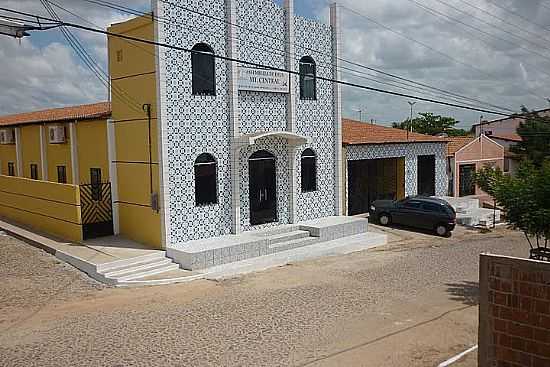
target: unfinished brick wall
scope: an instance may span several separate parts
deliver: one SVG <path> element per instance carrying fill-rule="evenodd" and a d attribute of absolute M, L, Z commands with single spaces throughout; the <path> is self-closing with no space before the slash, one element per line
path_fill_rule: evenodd
<path fill-rule="evenodd" d="M 498 367 L 502 366 L 511 367 L 521 366 L 536 367 L 550 367 L 550 264 L 535 261 L 489 255 L 481 255 L 480 269 L 479 360 L 479 367 Z"/>

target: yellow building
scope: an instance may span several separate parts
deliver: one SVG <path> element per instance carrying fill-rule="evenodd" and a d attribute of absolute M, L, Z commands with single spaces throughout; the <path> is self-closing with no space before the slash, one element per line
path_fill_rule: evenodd
<path fill-rule="evenodd" d="M 159 199 L 159 139 L 157 125 L 157 101 L 155 47 L 141 43 L 128 41 L 117 37 L 108 37 L 112 102 L 34 112 L 0 117 L 0 132 L 6 139 L 0 146 L 0 175 L 79 186 L 81 198 L 85 199 L 98 193 L 86 193 L 87 185 L 100 183 L 109 185 L 110 204 L 108 210 L 111 215 L 111 232 L 156 248 L 163 248 Z M 140 17 L 110 27 L 109 32 L 126 35 L 142 39 L 154 39 L 154 25 L 150 17 Z M 85 228 L 89 213 L 82 202 L 82 226 Z M 34 216 L 23 224 L 34 225 L 39 217 Z M 96 216 L 102 212 L 95 203 L 93 210 Z M 91 236 L 96 233 L 96 229 L 91 229 Z M 98 232 L 105 233 L 105 229 Z"/>
<path fill-rule="evenodd" d="M 23 177 L 38 180 L 77 185 L 91 183 L 92 176 L 102 182 L 109 182 L 109 166 L 107 142 L 107 121 L 111 115 L 111 108 L 110 103 L 93 104 L 40 111 L 0 117 L 0 135 L 7 137 L 0 141 L 0 174 L 10 176 Z"/>
<path fill-rule="evenodd" d="M 98 231 L 97 223 L 102 223 L 104 233 L 112 233 L 112 218 L 99 210 L 100 202 L 110 209 L 111 205 L 110 186 L 110 169 L 108 153 L 108 120 L 111 115 L 111 103 L 92 104 L 39 111 L 0 117 L 0 178 L 2 185 L 0 189 L 0 215 L 25 225 L 71 240 L 80 240 Z M 109 221 L 111 229 L 107 230 Z"/>
<path fill-rule="evenodd" d="M 133 240 L 158 248 L 163 248 L 159 207 L 159 139 L 157 125 L 157 100 L 155 50 L 154 46 L 110 36 L 108 37 L 109 63 L 112 97 L 112 128 L 110 132 L 113 154 L 113 185 L 117 188 L 114 202 L 115 232 Z M 154 24 L 151 17 L 138 17 L 122 23 L 111 25 L 108 32 L 134 37 L 139 39 L 154 40 Z"/>

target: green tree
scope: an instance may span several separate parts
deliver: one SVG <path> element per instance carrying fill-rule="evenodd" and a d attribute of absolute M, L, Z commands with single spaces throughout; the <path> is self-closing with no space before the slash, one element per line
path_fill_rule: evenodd
<path fill-rule="evenodd" d="M 544 161 L 550 158 L 550 117 L 544 117 L 535 112 L 529 112 L 524 106 L 523 111 L 525 119 L 517 130 L 518 135 L 523 139 L 516 145 L 511 147 L 511 151 L 521 156 L 525 159 L 532 161 L 536 167 L 540 167 Z"/>
<path fill-rule="evenodd" d="M 413 131 L 418 133 L 430 135 L 435 135 L 445 133 L 451 136 L 464 136 L 470 133 L 462 129 L 456 129 L 454 126 L 460 122 L 451 117 L 446 117 L 439 115 L 435 115 L 432 113 L 419 113 L 420 117 L 413 119 L 412 121 Z M 411 120 L 408 119 L 400 123 L 394 123 L 392 127 L 405 130 L 410 130 L 411 124 Z"/>
<path fill-rule="evenodd" d="M 513 176 L 505 175 L 498 169 L 488 167 L 480 170 L 477 174 L 476 181 L 480 187 L 495 198 L 498 204 L 504 208 L 508 222 L 516 229 L 523 231 L 532 249 L 532 254 L 541 249 L 546 249 L 546 259 L 550 261 L 550 251 L 548 247 L 550 239 L 550 162 L 545 162 L 539 168 L 529 161 L 524 161 L 520 166 L 517 174 Z"/>

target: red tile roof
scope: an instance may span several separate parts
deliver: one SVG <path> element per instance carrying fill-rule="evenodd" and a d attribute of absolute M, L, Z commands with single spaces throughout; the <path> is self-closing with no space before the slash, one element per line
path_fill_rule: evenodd
<path fill-rule="evenodd" d="M 380 144 L 409 143 L 424 143 L 428 142 L 447 143 L 447 139 L 438 137 L 415 133 L 408 133 L 404 130 L 356 121 L 347 119 L 343 119 L 343 143 L 347 145 Z"/>
<path fill-rule="evenodd" d="M 459 137 L 452 137 L 448 138 L 449 142 L 447 146 L 447 151 L 448 156 L 454 156 L 455 153 L 474 140 L 475 140 L 475 137 L 469 136 L 461 136 Z"/>
<path fill-rule="evenodd" d="M 495 134 L 488 136 L 492 139 L 497 139 L 514 142 L 521 142 L 523 139 L 517 134 L 507 134 L 497 133 L 499 134 Z"/>
<path fill-rule="evenodd" d="M 0 116 L 0 126 L 19 125 L 46 122 L 55 122 L 81 120 L 107 118 L 111 116 L 111 104 L 107 102 L 93 104 L 67 107 L 31 112 L 2 116 Z"/>

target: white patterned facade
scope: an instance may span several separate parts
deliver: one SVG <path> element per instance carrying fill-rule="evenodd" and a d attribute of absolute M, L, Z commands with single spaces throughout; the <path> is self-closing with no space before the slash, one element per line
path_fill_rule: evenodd
<path fill-rule="evenodd" d="M 337 185 L 339 161 L 338 135 L 340 114 L 335 99 L 337 88 L 330 82 L 317 80 L 317 100 L 301 100 L 299 94 L 299 76 L 291 75 L 291 93 L 273 93 L 238 91 L 235 86 L 235 71 L 239 64 L 221 59 L 216 59 L 216 96 L 193 96 L 192 90 L 191 53 L 162 47 L 157 47 L 161 131 L 162 179 L 165 241 L 167 246 L 176 246 L 189 241 L 262 228 L 267 226 L 250 226 L 248 160 L 255 151 L 266 150 L 276 157 L 277 179 L 277 222 L 266 225 L 271 226 L 324 217 L 338 214 L 339 192 Z M 294 16 L 292 0 L 286 0 L 283 8 L 268 0 L 154 0 L 156 14 L 162 20 L 157 23 L 157 42 L 188 49 L 199 43 L 207 43 L 218 56 L 234 58 L 275 68 L 298 70 L 299 60 L 304 56 L 312 56 L 316 62 L 318 77 L 334 78 L 333 62 L 336 48 L 333 27 Z M 218 205 L 195 206 L 194 161 L 201 153 L 209 153 L 216 158 L 218 181 Z M 317 155 L 317 191 L 303 194 L 300 189 L 300 157 L 305 148 L 312 148 Z M 253 145 L 237 146 L 234 142 L 245 136 L 256 133 L 273 133 L 269 136 L 258 140 Z M 293 144 L 282 132 L 305 138 L 308 143 Z"/>
<path fill-rule="evenodd" d="M 346 148 L 346 161 L 394 158 L 405 158 L 405 196 L 414 196 L 418 194 L 418 156 L 424 156 L 431 155 L 435 156 L 435 182 L 436 196 L 447 196 L 448 184 L 447 162 L 446 157 L 447 151 L 447 147 L 446 143 L 407 143 L 405 144 L 389 144 L 351 145 Z"/>

